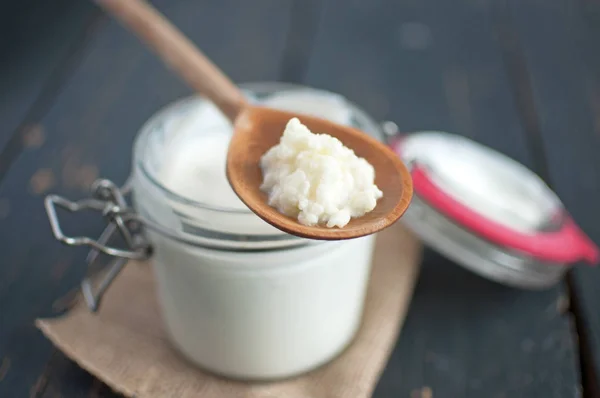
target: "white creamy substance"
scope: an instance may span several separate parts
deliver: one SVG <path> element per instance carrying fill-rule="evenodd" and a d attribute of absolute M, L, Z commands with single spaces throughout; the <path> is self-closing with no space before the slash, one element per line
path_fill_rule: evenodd
<path fill-rule="evenodd" d="M 373 235 L 348 241 L 317 243 L 300 247 L 254 252 L 220 250 L 178 242 L 148 229 L 148 235 L 155 249 L 152 260 L 156 275 L 158 295 L 167 332 L 174 346 L 194 363 L 225 376 L 247 379 L 270 379 L 290 376 L 310 370 L 330 360 L 348 345 L 360 325 L 375 238 Z M 168 227 L 184 231 L 191 226 L 223 234 L 287 236 L 250 212 L 231 189 L 225 175 L 226 154 L 232 127 L 213 106 L 196 99 L 185 115 L 169 109 L 163 114 L 155 135 L 163 138 L 149 146 L 157 151 L 144 155 L 153 166 L 158 182 L 172 192 L 199 205 L 188 205 L 154 188 L 140 172 L 133 181 L 135 207 L 139 212 Z M 320 116 L 341 124 L 350 124 L 350 110 L 338 96 L 303 91 L 296 97 L 291 93 L 282 93 L 271 97 L 267 102 L 275 108 L 280 98 L 283 108 Z M 243 248 L 244 241 L 231 240 L 231 244 Z"/>
<path fill-rule="evenodd" d="M 279 212 L 298 219 L 300 223 L 309 226 L 324 224 L 328 227 L 343 227 L 353 218 L 360 217 L 374 209 L 378 200 L 383 194 L 374 183 L 375 175 L 374 168 L 363 158 L 357 157 L 353 151 L 343 145 L 341 141 L 327 134 L 314 134 L 296 118 L 292 118 L 286 126 L 279 144 L 271 148 L 261 159 L 261 166 L 263 173 L 263 183 L 260 189 L 268 193 L 270 206 L 277 208 Z"/>

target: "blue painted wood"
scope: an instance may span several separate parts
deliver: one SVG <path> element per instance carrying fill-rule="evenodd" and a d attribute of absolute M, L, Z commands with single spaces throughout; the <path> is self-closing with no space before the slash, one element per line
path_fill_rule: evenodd
<path fill-rule="evenodd" d="M 571 1 L 556 0 L 551 2 L 511 1 L 510 8 L 528 65 L 535 104 L 539 114 L 541 134 L 548 161 L 548 178 L 574 218 L 596 243 L 600 244 L 599 204 L 600 200 L 600 160 L 598 156 L 600 145 L 600 54 L 598 50 L 600 37 L 600 2 L 591 0 Z M 584 381 L 590 396 L 599 396 L 598 382 L 600 378 L 600 314 L 597 309 L 600 298 L 600 273 L 596 270 L 580 264 L 572 274 L 572 298 L 574 302 L 573 310 L 578 322 L 578 330 L 584 368 Z"/>
<path fill-rule="evenodd" d="M 392 119 L 405 131 L 439 129 L 463 135 L 501 151 L 530 167 L 535 167 L 535 160 L 511 83 L 498 34 L 498 11 L 487 1 L 464 1 L 443 2 L 430 0 L 393 2 L 380 0 L 360 1 L 329 0 L 327 4 L 310 62 L 306 82 L 345 94 L 380 119 Z M 400 338 L 376 390 L 375 397 L 433 396 L 458 397 L 578 397 L 580 392 L 576 346 L 571 333 L 571 318 L 563 311 L 567 294 L 564 283 L 545 292 L 526 292 L 503 287 L 478 277 L 433 253 L 427 252 L 413 301 Z"/>
<path fill-rule="evenodd" d="M 23 133 L 29 127 L 27 123 L 44 111 L 45 99 L 56 87 L 62 77 L 57 74 L 68 67 L 66 63 L 70 60 L 67 56 L 78 48 L 85 35 L 85 29 L 98 14 L 91 2 L 74 0 L 58 0 L 50 2 L 41 0 L 22 0 L 3 2 L 0 14 L 0 88 L 0 119 L 3 123 L 0 133 L 0 151 L 19 130 Z"/>

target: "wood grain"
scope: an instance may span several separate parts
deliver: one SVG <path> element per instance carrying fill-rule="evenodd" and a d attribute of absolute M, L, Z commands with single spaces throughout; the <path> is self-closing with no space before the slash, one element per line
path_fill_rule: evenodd
<path fill-rule="evenodd" d="M 45 110 L 45 99 L 56 87 L 54 83 L 61 79 L 60 72 L 70 61 L 69 55 L 76 51 L 85 37 L 84 31 L 97 14 L 92 4 L 75 0 L 58 0 L 51 2 L 37 0 L 5 1 L 0 7 L 0 86 L 0 118 L 3 124 L 0 133 L 0 149 L 4 149 L 13 138 L 12 147 L 19 146 L 21 138 L 20 134 L 25 134 L 29 123 Z"/>
<path fill-rule="evenodd" d="M 246 103 L 242 93 L 220 69 L 209 59 L 203 54 L 201 50 L 170 21 L 149 3 L 143 0 L 94 0 L 100 5 L 113 17 L 121 21 L 125 27 L 140 38 L 170 67 L 185 81 L 200 94 L 209 98 L 232 122 Z"/>
<path fill-rule="evenodd" d="M 464 135 L 494 148 L 533 168 L 534 161 L 514 97 L 494 24 L 494 12 L 489 1 L 407 1 L 399 2 L 330 0 L 327 4 L 307 73 L 307 83 L 344 94 L 379 118 L 391 118 L 404 131 L 439 129 Z M 567 291 L 564 284 L 538 294 L 506 288 L 478 277 L 431 252 L 426 252 L 422 272 L 404 329 L 374 397 L 504 397 L 578 397 L 579 381 L 576 344 L 573 338 L 571 315 L 563 311 Z"/>
<path fill-rule="evenodd" d="M 600 37 L 600 4 L 595 1 L 559 1 L 537 4 L 530 2 L 510 1 L 510 8 L 529 68 L 534 100 L 539 113 L 541 137 L 548 162 L 548 179 L 573 217 L 596 244 L 600 244 L 600 225 L 597 220 L 600 200 L 600 160 L 597 155 L 600 148 L 599 100 L 600 96 L 600 55 L 598 51 L 598 41 Z M 572 300 L 574 305 L 571 309 L 577 318 L 584 386 L 587 396 L 598 396 L 600 392 L 598 385 L 600 378 L 600 317 L 598 311 L 600 275 L 597 270 L 581 264 L 572 273 Z"/>

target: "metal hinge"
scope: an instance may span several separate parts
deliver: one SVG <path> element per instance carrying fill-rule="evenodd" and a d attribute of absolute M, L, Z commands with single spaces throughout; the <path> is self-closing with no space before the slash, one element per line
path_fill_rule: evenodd
<path fill-rule="evenodd" d="M 92 197 L 74 202 L 57 195 L 50 195 L 45 198 L 45 206 L 54 236 L 59 241 L 69 246 L 87 246 L 91 248 L 85 260 L 89 270 L 98 261 L 99 255 L 103 253 L 112 257 L 107 265 L 108 269 L 94 288 L 93 275 L 87 275 L 81 283 L 81 291 L 88 308 L 93 312 L 97 312 L 104 294 L 110 285 L 121 271 L 129 260 L 145 260 L 151 256 L 151 247 L 142 232 L 142 223 L 135 216 L 134 212 L 128 205 L 124 197 L 124 190 L 119 189 L 111 180 L 99 179 L 91 186 Z M 57 213 L 58 208 L 66 210 L 73 213 L 88 210 L 101 212 L 108 223 L 98 240 L 83 236 L 75 237 L 68 236 L 63 233 Z M 112 239 L 119 235 L 127 247 L 123 249 L 108 245 Z"/>

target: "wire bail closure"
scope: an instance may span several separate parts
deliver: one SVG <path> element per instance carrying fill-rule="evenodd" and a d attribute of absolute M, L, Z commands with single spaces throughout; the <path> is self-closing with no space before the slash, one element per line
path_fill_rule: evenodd
<path fill-rule="evenodd" d="M 92 267 L 101 253 L 112 257 L 107 266 L 108 270 L 98 283 L 94 290 L 93 275 L 87 275 L 81 283 L 81 292 L 90 311 L 94 313 L 98 311 L 104 294 L 129 260 L 146 260 L 152 255 L 152 249 L 142 232 L 142 223 L 128 204 L 123 196 L 128 188 L 120 189 L 112 181 L 105 179 L 98 179 L 91 186 L 92 197 L 74 202 L 58 195 L 48 195 L 44 200 L 45 207 L 53 233 L 56 239 L 68 246 L 87 246 L 91 248 L 85 260 L 88 269 Z M 100 212 L 107 221 L 107 225 L 97 240 L 85 236 L 71 237 L 63 233 L 57 213 L 57 207 L 73 213 L 89 210 Z M 108 245 L 111 239 L 119 235 L 125 241 L 126 249 L 122 249 Z"/>

